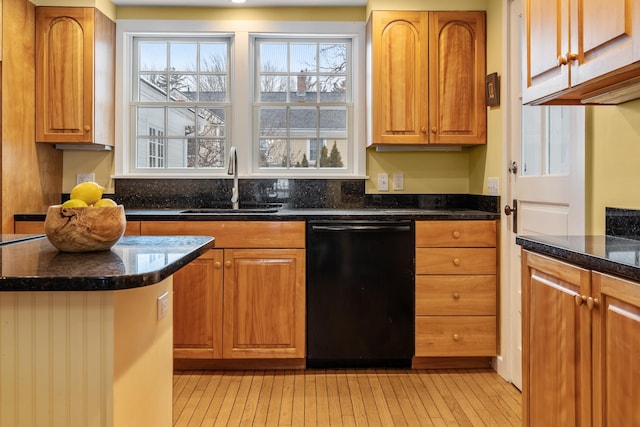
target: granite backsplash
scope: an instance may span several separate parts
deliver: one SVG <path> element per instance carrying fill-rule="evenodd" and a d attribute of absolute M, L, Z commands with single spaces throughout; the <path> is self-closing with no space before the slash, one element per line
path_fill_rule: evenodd
<path fill-rule="evenodd" d="M 606 235 L 631 239 L 640 240 L 640 210 L 607 207 L 605 210 L 605 231 Z"/>
<path fill-rule="evenodd" d="M 465 209 L 499 213 L 499 197 L 468 194 L 365 194 L 365 180 L 315 179 L 241 179 L 239 183 L 240 203 L 282 203 L 291 208 L 357 209 L 366 208 L 412 208 L 449 210 L 454 209 Z M 131 209 L 151 209 L 200 208 L 215 207 L 229 203 L 231 196 L 232 180 L 226 179 L 115 179 L 115 194 L 109 196 L 119 203 Z M 62 194 L 62 200 L 68 199 L 68 194 Z"/>

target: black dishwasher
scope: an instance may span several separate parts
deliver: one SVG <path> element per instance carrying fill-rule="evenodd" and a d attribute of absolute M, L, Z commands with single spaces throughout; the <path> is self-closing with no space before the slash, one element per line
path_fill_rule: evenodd
<path fill-rule="evenodd" d="M 343 221 L 309 221 L 307 225 L 307 254 L 306 258 L 307 276 L 307 366 L 311 368 L 344 367 L 410 367 L 414 349 L 414 264 L 415 250 L 414 225 L 412 220 L 378 221 L 347 220 Z"/>

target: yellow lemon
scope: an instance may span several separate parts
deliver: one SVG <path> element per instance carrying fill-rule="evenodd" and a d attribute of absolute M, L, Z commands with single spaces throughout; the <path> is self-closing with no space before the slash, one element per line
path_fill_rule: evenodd
<path fill-rule="evenodd" d="M 94 182 L 88 181 L 90 182 L 83 182 L 75 186 L 71 191 L 70 195 L 70 199 L 78 199 L 82 200 L 88 204 L 88 205 L 92 205 L 102 198 L 102 195 L 105 189 L 105 188 L 98 184 Z"/>
<path fill-rule="evenodd" d="M 95 202 L 93 206 L 97 207 L 108 206 L 117 206 L 117 203 L 113 200 L 109 198 L 103 198 Z"/>
<path fill-rule="evenodd" d="M 62 203 L 62 207 L 66 208 L 69 207 L 87 207 L 88 205 L 86 202 L 80 199 L 76 199 L 72 198 Z"/>

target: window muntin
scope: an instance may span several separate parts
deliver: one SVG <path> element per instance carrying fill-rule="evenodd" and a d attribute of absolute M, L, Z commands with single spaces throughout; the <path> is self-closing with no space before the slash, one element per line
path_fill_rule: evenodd
<path fill-rule="evenodd" d="M 279 39 L 255 37 L 254 111 L 258 158 L 257 167 L 261 170 L 333 170 L 348 170 L 352 147 L 348 141 L 352 140 L 352 130 L 349 124 L 353 121 L 351 45 L 351 39 L 309 38 L 289 36 Z"/>
<path fill-rule="evenodd" d="M 230 69 L 230 38 L 206 37 L 133 37 L 133 77 L 130 106 L 134 132 L 132 148 L 133 170 L 141 172 L 173 169 L 190 171 L 220 169 L 224 168 L 226 148 L 228 144 L 229 112 L 231 104 L 229 91 Z M 162 155 L 162 160 L 157 159 L 159 151 Z"/>

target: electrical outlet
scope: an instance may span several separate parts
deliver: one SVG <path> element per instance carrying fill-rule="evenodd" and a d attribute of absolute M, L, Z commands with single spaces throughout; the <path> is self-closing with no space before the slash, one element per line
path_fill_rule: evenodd
<path fill-rule="evenodd" d="M 488 195 L 494 196 L 498 196 L 499 194 L 499 178 L 497 177 L 488 177 L 487 180 L 488 191 Z"/>
<path fill-rule="evenodd" d="M 379 173 L 378 176 L 378 191 L 387 191 L 389 190 L 388 183 L 388 174 L 386 173 Z"/>
<path fill-rule="evenodd" d="M 95 173 L 78 173 L 76 176 L 76 184 L 79 184 L 83 182 L 95 182 Z"/>
<path fill-rule="evenodd" d="M 396 191 L 402 191 L 404 188 L 404 178 L 403 173 L 399 172 L 393 174 L 393 190 Z"/>
<path fill-rule="evenodd" d="M 162 293 L 157 299 L 157 320 L 161 320 L 164 316 L 165 317 L 168 312 L 169 308 L 169 293 L 167 292 Z"/>

